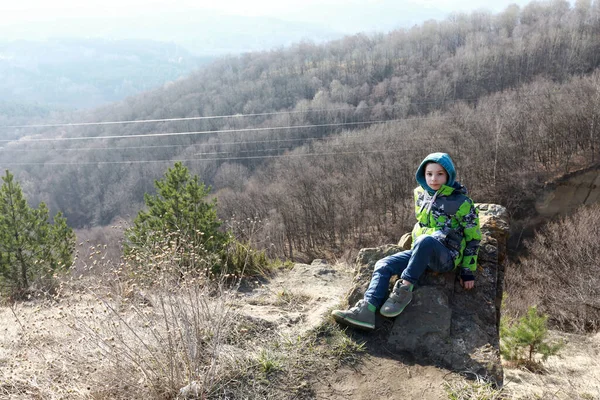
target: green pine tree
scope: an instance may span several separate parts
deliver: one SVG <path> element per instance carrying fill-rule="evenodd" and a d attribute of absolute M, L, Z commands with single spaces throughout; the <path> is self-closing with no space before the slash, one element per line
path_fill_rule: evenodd
<path fill-rule="evenodd" d="M 3 293 L 18 298 L 25 296 L 34 284 L 50 280 L 56 270 L 69 268 L 73 261 L 72 256 L 75 244 L 75 237 L 72 229 L 67 226 L 65 218 L 59 212 L 54 219 L 54 225 L 49 222 L 49 211 L 45 204 L 41 202 L 37 209 L 29 207 L 18 182 L 14 181 L 14 177 L 7 169 L 0 192 L 0 280 Z"/>
<path fill-rule="evenodd" d="M 227 244 L 229 235 L 219 230 L 221 223 L 217 217 L 215 200 L 209 202 L 206 198 L 210 192 L 210 188 L 201 183 L 197 175 L 192 177 L 186 167 L 177 161 L 173 168 L 169 168 L 162 180 L 155 181 L 156 195 L 145 194 L 145 202 L 147 210 L 139 212 L 131 228 L 126 231 L 125 236 L 124 252 L 128 259 L 148 265 L 157 260 L 155 256 L 169 252 L 175 253 L 178 265 L 187 269 L 207 267 L 207 258 L 214 264 L 219 259 Z M 153 261 L 148 263 L 148 255 Z"/>
<path fill-rule="evenodd" d="M 515 323 L 511 323 L 507 318 L 503 317 L 501 321 L 500 334 L 501 339 L 500 348 L 502 356 L 507 360 L 516 362 L 518 364 L 533 367 L 537 364 L 534 357 L 540 353 L 544 362 L 549 356 L 557 354 L 559 350 L 563 347 L 563 343 L 552 343 L 547 340 L 548 333 L 547 322 L 548 316 L 538 312 L 537 307 L 530 307 L 526 315 L 522 317 Z"/>

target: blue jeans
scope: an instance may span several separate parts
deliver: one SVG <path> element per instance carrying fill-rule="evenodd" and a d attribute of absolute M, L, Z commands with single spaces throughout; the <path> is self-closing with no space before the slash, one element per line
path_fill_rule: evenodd
<path fill-rule="evenodd" d="M 364 298 L 373 305 L 379 308 L 387 298 L 389 284 L 390 280 L 393 275 L 400 275 L 400 278 L 410 282 L 416 284 L 421 276 L 428 268 L 437 272 L 447 272 L 454 269 L 454 261 L 448 249 L 441 243 L 433 237 L 426 235 L 422 235 L 417 238 L 413 249 L 397 253 L 379 260 L 375 265 L 371 281 L 369 286 L 365 293 Z"/>

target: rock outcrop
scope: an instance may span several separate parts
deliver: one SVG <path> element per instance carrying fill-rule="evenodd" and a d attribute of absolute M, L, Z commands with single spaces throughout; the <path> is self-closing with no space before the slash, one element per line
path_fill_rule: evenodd
<path fill-rule="evenodd" d="M 547 183 L 542 194 L 536 202 L 535 206 L 538 213 L 544 217 L 549 218 L 558 215 L 566 215 L 570 214 L 578 208 L 582 206 L 600 202 L 600 165 L 594 165 L 594 166 L 568 174 L 552 182 Z"/>
<path fill-rule="evenodd" d="M 418 363 L 433 364 L 472 376 L 482 377 L 499 385 L 504 381 L 499 352 L 499 317 L 509 224 L 506 208 L 491 204 L 478 204 L 483 237 L 479 254 L 475 289 L 470 291 L 463 290 L 454 272 L 443 274 L 428 272 L 422 277 L 414 292 L 413 301 L 400 316 L 396 318 L 386 340 L 387 348 L 397 353 L 410 355 Z M 348 296 L 348 303 L 353 304 L 362 297 L 369 283 L 375 263 L 381 258 L 402 250 L 398 245 L 387 245 L 382 247 L 360 250 L 357 259 L 357 273 L 354 279 L 354 284 Z"/>

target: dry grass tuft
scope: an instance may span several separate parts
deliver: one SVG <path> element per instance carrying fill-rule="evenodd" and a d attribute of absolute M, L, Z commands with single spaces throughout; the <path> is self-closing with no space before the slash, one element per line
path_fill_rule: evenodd
<path fill-rule="evenodd" d="M 460 380 L 456 380 L 449 382 L 445 382 L 444 386 L 449 400 L 497 400 L 508 399 L 508 398 L 502 389 L 496 388 L 490 383 L 478 378 L 474 381 L 470 381 L 465 379 Z"/>

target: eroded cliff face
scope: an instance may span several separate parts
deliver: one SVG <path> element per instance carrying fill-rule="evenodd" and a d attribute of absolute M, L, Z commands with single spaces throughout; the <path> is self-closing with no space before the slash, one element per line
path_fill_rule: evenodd
<path fill-rule="evenodd" d="M 476 288 L 470 291 L 463 290 L 454 272 L 443 274 L 428 272 L 421 279 L 414 292 L 412 302 L 401 315 L 392 320 L 393 326 L 384 332 L 385 347 L 399 354 L 408 354 L 415 363 L 440 366 L 456 372 L 482 377 L 499 385 L 503 384 L 503 374 L 499 351 L 499 318 L 509 225 L 507 212 L 504 207 L 492 204 L 478 204 L 483 236 L 479 253 Z M 388 245 L 376 248 L 361 250 L 357 258 L 357 273 L 354 280 L 354 285 L 348 296 L 348 304 L 353 304 L 362 297 L 368 285 L 376 261 L 385 256 L 403 250 L 397 245 Z M 378 326 L 385 326 L 387 320 L 378 316 Z"/>
<path fill-rule="evenodd" d="M 570 214 L 580 206 L 592 204 L 600 201 L 600 164 L 586 169 L 569 174 L 551 183 L 547 184 L 542 195 L 541 195 L 536 203 L 536 209 L 539 214 L 544 217 L 552 217 L 558 215 L 566 215 Z"/>

